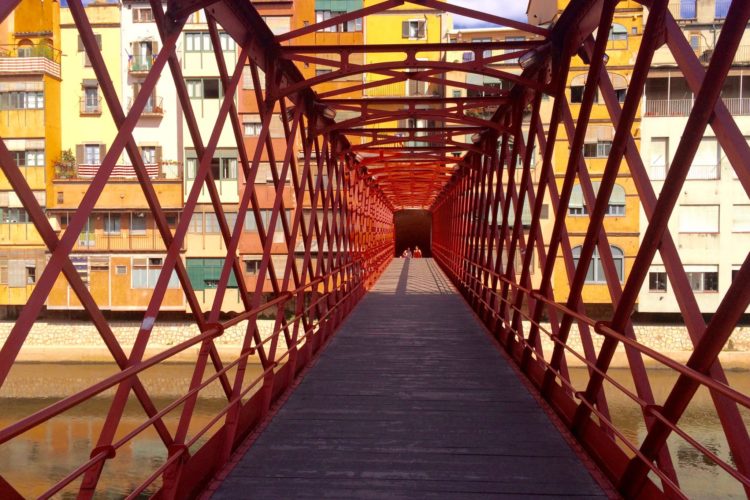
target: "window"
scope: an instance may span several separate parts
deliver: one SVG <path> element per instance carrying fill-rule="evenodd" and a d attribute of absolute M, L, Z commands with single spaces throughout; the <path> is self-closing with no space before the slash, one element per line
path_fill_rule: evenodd
<path fill-rule="evenodd" d="M 99 165 L 101 162 L 101 146 L 98 144 L 88 144 L 84 146 L 84 159 L 83 163 L 89 165 Z"/>
<path fill-rule="evenodd" d="M 679 232 L 684 233 L 719 233 L 719 205 L 681 205 L 679 208 Z"/>
<path fill-rule="evenodd" d="M 147 224 L 147 219 L 145 213 L 133 213 L 131 216 L 131 234 L 136 235 L 141 235 L 146 234 Z"/>
<path fill-rule="evenodd" d="M 319 31 L 332 32 L 358 32 L 362 31 L 362 17 L 325 28 Z M 342 11 L 322 10 L 316 9 L 316 23 L 318 23 L 337 17 L 346 13 L 346 11 Z"/>
<path fill-rule="evenodd" d="M 214 99 L 220 99 L 223 95 L 223 91 L 220 84 L 220 80 L 217 78 L 204 78 L 202 79 L 186 79 L 186 84 L 188 88 L 188 93 L 191 98 Z"/>
<path fill-rule="evenodd" d="M 731 273 L 731 279 L 733 282 L 736 278 L 739 272 L 740 268 L 740 266 L 733 266 Z"/>
<path fill-rule="evenodd" d="M 679 18 L 684 19 L 696 19 L 696 0 L 679 0 Z"/>
<path fill-rule="evenodd" d="M 732 210 L 732 232 L 750 232 L 750 205 L 733 205 Z"/>
<path fill-rule="evenodd" d="M 29 109 L 44 109 L 44 95 L 43 91 L 10 91 L 8 92 L 0 92 L 0 110 Z"/>
<path fill-rule="evenodd" d="M 410 20 L 402 22 L 402 38 L 415 39 L 421 39 L 425 38 L 426 34 L 426 22 L 423 20 Z"/>
<path fill-rule="evenodd" d="M 718 292 L 718 266 L 714 265 L 715 266 L 685 266 L 687 277 L 692 290 L 698 292 Z"/>
<path fill-rule="evenodd" d="M 97 86 L 88 86 L 84 88 L 84 113 L 99 113 L 100 111 L 98 88 Z"/>
<path fill-rule="evenodd" d="M 18 167 L 28 167 L 39 166 L 41 167 L 45 165 L 44 154 L 44 150 L 29 150 L 27 151 L 15 151 L 11 152 L 13 158 Z"/>
<path fill-rule="evenodd" d="M 196 177 L 197 167 L 197 158 L 187 158 L 186 161 L 186 179 L 193 179 Z"/>
<path fill-rule="evenodd" d="M 492 42 L 492 38 L 474 38 L 476 39 L 472 39 L 472 43 L 488 43 Z M 482 53 L 482 57 L 484 58 L 488 58 L 492 57 L 492 50 L 483 50 Z M 472 55 L 472 61 L 474 52 L 470 52 Z"/>
<path fill-rule="evenodd" d="M 597 247 L 594 252 L 585 280 L 586 283 L 606 283 L 603 265 L 599 256 Z M 614 246 L 610 246 L 610 250 L 612 254 L 615 267 L 619 281 L 622 282 L 624 273 L 624 252 L 619 248 Z M 575 265 L 578 266 L 581 250 L 581 246 L 576 246 L 572 251 Z"/>
<path fill-rule="evenodd" d="M 232 180 L 237 179 L 237 159 L 233 158 L 221 158 L 221 180 Z"/>
<path fill-rule="evenodd" d="M 192 216 L 188 228 L 188 232 L 195 234 L 203 234 L 203 212 L 195 212 Z"/>
<path fill-rule="evenodd" d="M 257 275 L 259 271 L 261 263 L 261 257 L 246 257 L 244 261 L 245 263 L 245 273 L 252 275 Z"/>
<path fill-rule="evenodd" d="M 669 166 L 669 138 L 665 137 L 656 137 L 651 139 L 650 152 L 650 171 L 652 180 L 661 180 L 665 179 L 667 170 Z"/>
<path fill-rule="evenodd" d="M 145 23 L 154 21 L 153 13 L 151 8 L 142 7 L 134 8 L 132 9 L 133 19 L 133 23 Z"/>
<path fill-rule="evenodd" d="M 261 132 L 262 126 L 261 122 L 246 122 L 243 124 L 244 130 L 244 135 L 249 136 L 259 136 Z"/>
<path fill-rule="evenodd" d="M 151 258 L 134 257 L 131 261 L 131 288 L 136 289 L 154 289 L 162 271 L 163 263 L 163 258 L 149 257 Z M 172 289 L 179 288 L 179 280 L 175 271 L 173 270 L 168 283 L 168 288 Z"/>
<path fill-rule="evenodd" d="M 462 94 L 461 90 L 453 90 L 452 93 L 453 98 L 458 98 L 462 97 L 461 93 Z"/>
<path fill-rule="evenodd" d="M 610 216 L 625 216 L 626 197 L 625 189 L 616 183 L 613 187 L 605 215 Z M 588 215 L 588 210 L 584 201 L 583 193 L 580 184 L 574 185 L 569 204 L 568 211 L 569 215 L 576 216 Z M 593 182 L 592 185 L 595 195 L 599 192 L 600 182 Z"/>
<path fill-rule="evenodd" d="M 584 144 L 583 153 L 584 151 L 584 157 L 591 158 L 607 158 L 610 152 L 612 143 L 611 141 L 599 141 L 595 143 L 588 143 Z"/>
<path fill-rule="evenodd" d="M 667 292 L 667 273 L 663 271 L 653 271 L 649 273 L 649 291 L 654 292 Z"/>
<path fill-rule="evenodd" d="M 185 52 L 213 52 L 213 48 L 210 36 L 208 32 L 185 32 Z M 233 39 L 226 33 L 223 32 L 219 34 L 221 47 L 222 51 L 231 51 L 235 50 L 235 44 Z"/>
<path fill-rule="evenodd" d="M 219 79 L 203 79 L 203 99 L 219 99 L 221 95 L 221 87 Z"/>
<path fill-rule="evenodd" d="M 332 70 L 327 68 L 316 68 L 316 76 L 320 76 L 332 73 Z"/>
<path fill-rule="evenodd" d="M 115 271 L 116 275 L 126 275 L 127 273 L 127 266 L 123 265 L 119 265 L 115 267 Z"/>
<path fill-rule="evenodd" d="M 245 220 L 245 231 L 258 232 L 258 229 L 256 224 L 255 217 L 252 211 L 248 211 Z M 262 209 L 260 214 L 264 229 L 268 230 L 270 222 L 272 211 L 271 209 Z M 277 218 L 274 230 L 275 233 L 283 233 L 283 227 L 280 218 Z M 286 220 L 291 222 L 292 213 L 292 209 L 286 209 Z"/>
<path fill-rule="evenodd" d="M 104 218 L 104 230 L 105 234 L 119 234 L 121 229 L 121 218 L 120 214 L 105 213 Z"/>
<path fill-rule="evenodd" d="M 141 150 L 141 154 L 144 164 L 152 165 L 157 163 L 157 148 L 154 146 L 144 146 L 140 148 Z"/>
<path fill-rule="evenodd" d="M 689 39 L 691 48 L 698 54 L 701 50 L 701 44 L 702 38 L 700 34 L 694 33 L 695 34 L 690 34 Z"/>
<path fill-rule="evenodd" d="M 698 180 L 711 180 L 719 178 L 719 160 L 720 154 L 717 139 L 712 137 L 710 138 L 703 138 L 700 143 L 698 149 L 688 172 L 687 179 Z"/>
<path fill-rule="evenodd" d="M 25 209 L 21 208 L 16 208 L 0 207 L 0 221 L 3 223 L 13 224 L 18 223 L 26 223 L 30 222 L 29 216 Z"/>
<path fill-rule="evenodd" d="M 26 284 L 28 285 L 32 285 L 36 283 L 36 269 L 35 265 L 27 265 L 25 266 L 26 276 Z"/>
<path fill-rule="evenodd" d="M 186 264 L 187 272 L 191 283 L 195 290 L 200 290 L 217 288 L 219 281 L 225 258 L 186 258 Z M 237 288 L 237 281 L 234 273 L 230 273 L 227 287 L 232 288 Z"/>
<path fill-rule="evenodd" d="M 205 220 L 205 234 L 216 234 L 220 233 L 220 228 L 218 220 L 217 214 L 213 212 L 207 212 L 204 214 Z"/>
<path fill-rule="evenodd" d="M 731 0 L 715 0 L 715 19 L 725 19 L 726 17 Z"/>
<path fill-rule="evenodd" d="M 613 24 L 610 30 L 608 38 L 608 49 L 626 49 L 628 45 L 627 41 L 628 37 L 628 33 L 627 28 L 619 24 Z"/>

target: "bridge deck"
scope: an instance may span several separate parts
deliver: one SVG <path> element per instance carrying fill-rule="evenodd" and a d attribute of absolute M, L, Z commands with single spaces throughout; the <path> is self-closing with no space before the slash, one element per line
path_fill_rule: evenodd
<path fill-rule="evenodd" d="M 513 495 L 600 497 L 606 496 L 513 371 L 492 346 L 482 327 L 435 263 L 431 259 L 395 260 L 343 325 L 308 374 L 214 494 L 214 498 L 332 498 L 432 498 Z"/>

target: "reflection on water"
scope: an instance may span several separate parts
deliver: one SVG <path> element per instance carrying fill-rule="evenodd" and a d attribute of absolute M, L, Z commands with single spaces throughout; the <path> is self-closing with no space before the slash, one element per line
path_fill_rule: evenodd
<path fill-rule="evenodd" d="M 677 472 L 680 486 L 690 498 L 746 498 L 745 494 L 739 482 L 679 436 L 673 435 L 668 440 L 671 456 Z M 694 397 L 690 405 L 678 424 L 681 429 L 727 463 L 734 465 L 726 439 L 709 392 L 702 387 Z M 634 443 L 640 444 L 647 435 L 641 410 L 633 401 L 611 385 L 606 385 L 605 389 L 611 417 L 616 426 Z M 656 404 L 664 404 L 678 376 L 670 370 L 649 370 L 648 374 Z M 729 371 L 726 375 L 731 386 L 744 394 L 750 393 L 750 371 Z M 627 369 L 613 369 L 608 372 L 617 382 L 635 392 L 632 377 Z M 588 378 L 586 370 L 582 368 L 571 369 L 571 380 L 578 391 L 584 389 Z M 746 426 L 750 423 L 750 413 L 742 407 L 741 413 Z M 658 478 L 652 475 L 652 479 L 658 483 Z"/>
<path fill-rule="evenodd" d="M 0 475 L 26 497 L 37 497 L 88 459 L 90 453 L 96 443 L 115 391 L 109 390 L 96 397 L 56 417 L 0 446 Z M 15 365 L 0 393 L 0 429 L 5 427 L 62 398 L 87 387 L 117 371 L 116 366 L 105 364 L 55 364 L 32 363 Z M 166 459 L 166 448 L 152 426 L 118 450 L 115 458 L 107 461 L 97 493 L 97 498 L 121 498 L 141 484 Z M 162 409 L 187 391 L 193 372 L 192 364 L 167 364 L 153 367 L 143 373 L 142 380 L 157 409 Z M 226 400 L 218 384 L 214 383 L 202 391 L 191 422 L 189 436 L 201 429 L 225 406 Z M 122 418 L 115 440 L 119 439 L 146 420 L 145 412 L 132 394 Z M 165 424 L 174 436 L 182 409 L 180 405 L 167 416 Z M 75 498 L 81 480 L 77 480 L 66 488 L 60 496 L 64 498 Z M 260 372 L 259 367 L 251 364 L 249 377 L 256 377 Z"/>
<path fill-rule="evenodd" d="M 91 450 L 95 445 L 114 392 L 110 390 L 0 446 L 0 474 L 26 497 L 36 497 L 88 459 Z M 7 381 L 0 391 L 0 427 L 4 428 L 63 397 L 85 388 L 117 371 L 115 366 L 104 364 L 17 364 L 13 369 Z M 165 448 L 155 431 L 151 427 L 118 451 L 116 458 L 107 461 L 100 483 L 98 498 L 120 498 L 136 487 L 165 460 Z M 679 437 L 671 436 L 669 443 L 681 486 L 691 498 L 741 498 L 745 496 L 737 482 Z M 700 390 L 680 423 L 681 428 L 721 458 L 732 463 L 726 439 L 707 390 Z M 142 379 L 157 408 L 163 408 L 186 391 L 193 372 L 192 365 L 169 364 L 153 367 L 144 373 Z M 610 385 L 606 389 L 612 419 L 623 433 L 639 444 L 646 435 L 640 408 Z M 226 403 L 218 384 L 212 384 L 202 394 L 194 413 L 189 435 L 204 427 Z M 651 370 L 649 375 L 656 402 L 662 405 L 676 379 L 675 374 L 666 370 Z M 116 436 L 120 438 L 145 420 L 145 413 L 131 395 Z M 750 372 L 728 372 L 730 384 L 743 393 L 750 393 Z M 571 369 L 571 378 L 577 389 L 582 390 L 588 377 L 584 369 Z M 610 374 L 620 383 L 632 389 L 632 378 L 627 370 L 610 370 Z M 181 406 L 164 421 L 173 435 L 176 428 Z M 79 483 L 75 482 L 66 489 L 62 497 L 75 497 Z M 260 372 L 259 366 L 251 365 L 247 380 L 255 378 Z M 750 416 L 743 410 L 745 422 L 750 423 Z"/>

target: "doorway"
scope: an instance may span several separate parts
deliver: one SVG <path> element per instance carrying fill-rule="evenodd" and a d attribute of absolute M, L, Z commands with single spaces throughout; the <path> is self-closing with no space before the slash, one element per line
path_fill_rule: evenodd
<path fill-rule="evenodd" d="M 414 249 L 417 245 L 422 250 L 423 257 L 431 257 L 431 239 L 432 217 L 431 212 L 427 210 L 411 209 L 397 211 L 394 215 L 395 237 L 395 245 L 396 257 L 400 257 L 403 252 L 406 248 Z"/>

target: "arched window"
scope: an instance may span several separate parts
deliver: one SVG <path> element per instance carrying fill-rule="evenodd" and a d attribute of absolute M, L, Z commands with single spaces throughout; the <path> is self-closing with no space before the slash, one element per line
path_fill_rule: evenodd
<path fill-rule="evenodd" d="M 606 283 L 606 280 L 602 263 L 597 249 L 595 249 L 592 259 L 587 272 L 585 282 L 588 283 Z M 615 268 L 618 276 L 618 281 L 622 282 L 624 273 L 624 254 L 621 248 L 610 246 Z M 582 246 L 572 248 L 572 252 L 575 265 L 578 266 Z"/>
<path fill-rule="evenodd" d="M 606 213 L 607 216 L 625 216 L 625 190 L 620 184 L 615 184 L 611 193 Z M 578 216 L 588 215 L 588 211 L 584 201 L 583 193 L 580 184 L 576 184 L 573 188 L 568 208 L 569 215 Z M 598 193 L 600 182 L 592 182 L 595 195 Z"/>
<path fill-rule="evenodd" d="M 610 30 L 608 40 L 608 49 L 626 49 L 628 45 L 627 41 L 628 35 L 628 30 L 623 25 L 617 24 L 613 24 Z"/>
<path fill-rule="evenodd" d="M 17 57 L 32 57 L 34 50 L 34 46 L 32 42 L 28 39 L 21 39 L 17 45 Z"/>

